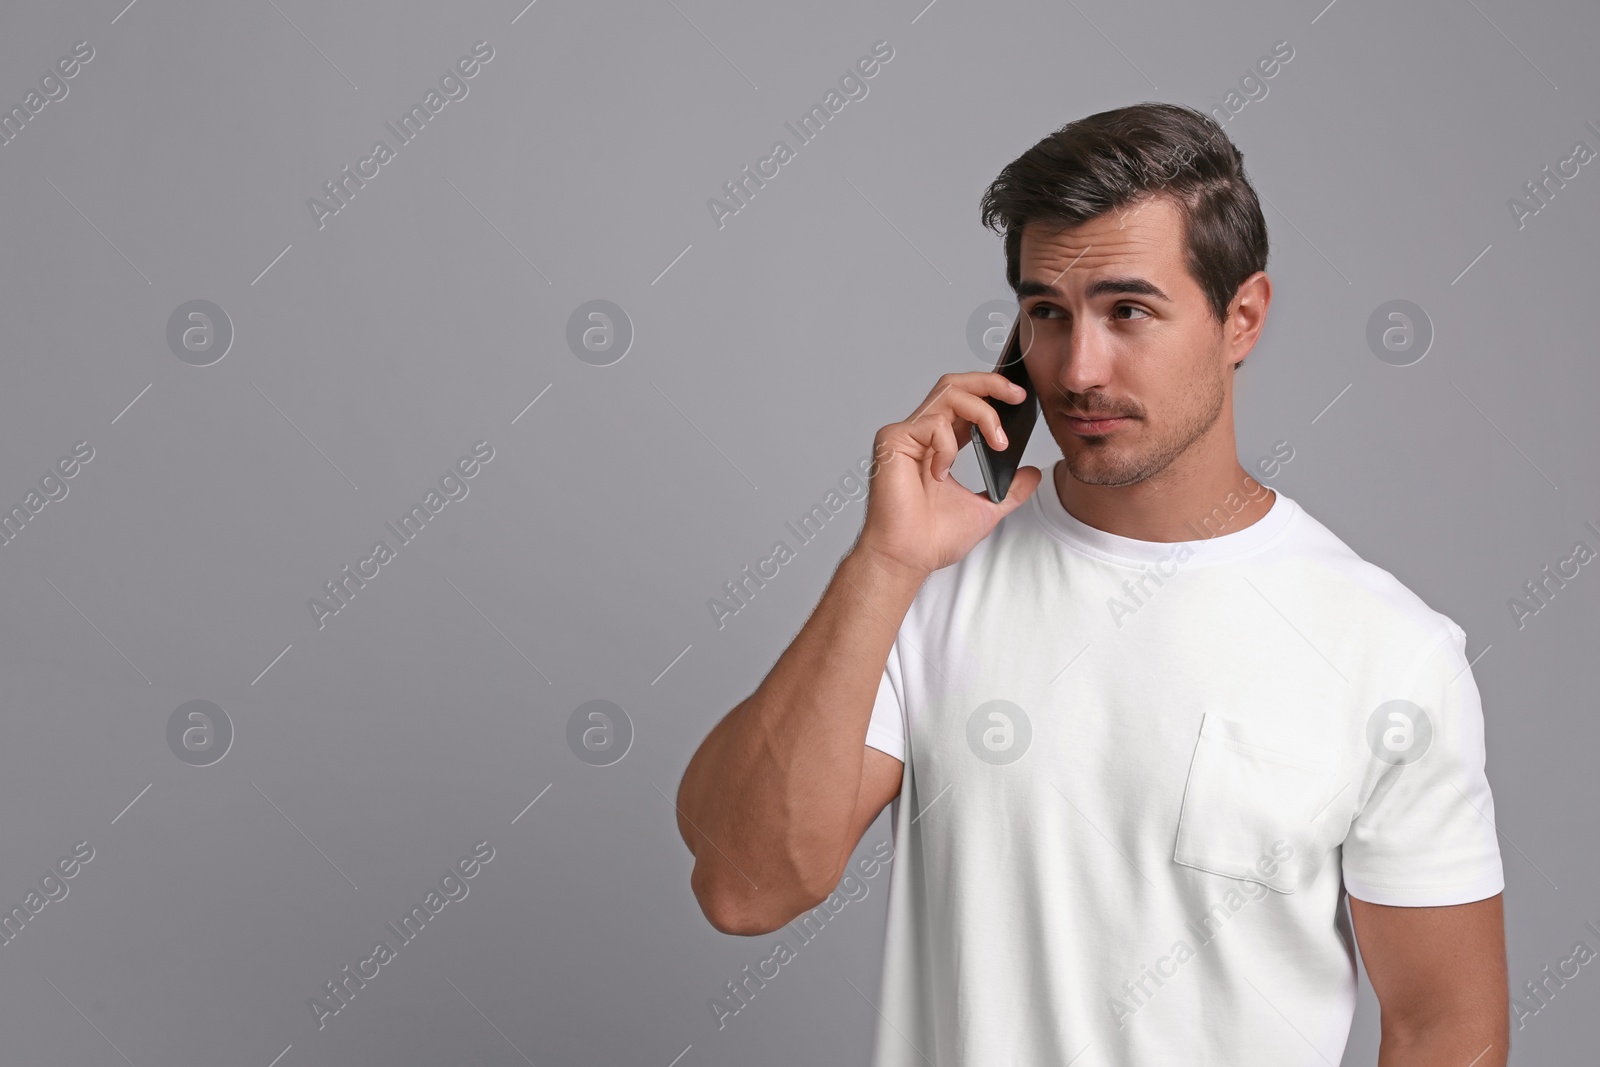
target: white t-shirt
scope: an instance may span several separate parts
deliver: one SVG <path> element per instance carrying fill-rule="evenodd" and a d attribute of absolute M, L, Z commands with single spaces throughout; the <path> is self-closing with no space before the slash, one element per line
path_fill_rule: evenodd
<path fill-rule="evenodd" d="M 911 605 L 888 659 L 865 742 L 904 761 L 902 789 L 891 807 L 895 841 L 874 1067 L 1323 1067 L 1342 1058 L 1356 999 L 1355 948 L 1342 893 L 1387 906 L 1446 906 L 1494 896 L 1504 884 L 1484 755 L 1482 714 L 1461 628 L 1351 549 L 1280 491 L 1265 517 L 1239 528 L 1240 497 L 1214 511 L 1216 536 L 1178 544 L 1140 541 L 1089 527 L 1063 509 L 1048 470 L 1038 491 L 961 561 L 931 575 Z"/>

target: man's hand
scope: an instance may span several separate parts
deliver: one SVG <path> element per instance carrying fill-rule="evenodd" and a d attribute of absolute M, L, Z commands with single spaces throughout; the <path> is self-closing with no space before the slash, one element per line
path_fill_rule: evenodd
<path fill-rule="evenodd" d="M 1019 467 L 1004 501 L 999 504 L 947 477 L 960 449 L 969 442 L 974 425 L 982 429 L 985 439 L 997 450 L 1005 448 L 998 412 L 984 399 L 990 395 L 1015 404 L 1026 395 L 1024 389 L 997 372 L 975 372 L 942 374 L 928 397 L 907 420 L 885 426 L 876 434 L 874 452 L 880 466 L 872 481 L 858 549 L 891 566 L 922 577 L 961 559 L 1009 513 L 1022 504 L 1041 483 L 1039 467 Z"/>
<path fill-rule="evenodd" d="M 1502 894 L 1464 905 L 1437 907 L 1393 907 L 1348 898 L 1362 959 L 1381 1008 L 1381 1040 L 1378 1067 L 1506 1067 L 1510 1036 Z"/>

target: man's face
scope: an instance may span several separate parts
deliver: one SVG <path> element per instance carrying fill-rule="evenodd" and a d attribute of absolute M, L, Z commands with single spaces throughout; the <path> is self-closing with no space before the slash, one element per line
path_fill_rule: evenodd
<path fill-rule="evenodd" d="M 1160 473 L 1214 429 L 1231 396 L 1231 368 L 1245 353 L 1230 356 L 1201 289 L 1185 270 L 1182 219 L 1171 200 L 1159 197 L 1122 208 L 1063 231 L 1044 223 L 1027 223 L 1021 240 L 1019 300 L 1026 365 L 1039 394 L 1041 409 L 1073 478 L 1090 485 L 1119 486 L 1138 483 Z M 1071 415 L 1124 416 L 1105 427 L 1090 425 Z M 1231 420 L 1222 429 L 1232 436 Z"/>

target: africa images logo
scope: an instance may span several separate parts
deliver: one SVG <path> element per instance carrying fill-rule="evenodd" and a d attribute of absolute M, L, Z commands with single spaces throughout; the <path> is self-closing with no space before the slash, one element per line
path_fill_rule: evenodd
<path fill-rule="evenodd" d="M 829 89 L 820 104 L 815 104 L 794 123 L 785 122 L 784 126 L 795 137 L 798 147 L 808 144 L 820 134 L 830 120 L 841 112 L 848 103 L 865 99 L 870 91 L 866 79 L 872 79 L 894 56 L 894 49 L 885 39 L 874 43 L 871 55 L 861 57 L 838 80 L 838 89 Z M 739 213 L 765 184 L 778 176 L 781 167 L 798 157 L 796 151 L 782 138 L 773 143 L 770 154 L 756 163 L 754 173 L 748 164 L 742 167 L 739 177 L 723 183 L 723 190 L 728 199 L 708 198 L 707 207 L 719 230 L 723 229 L 727 218 Z"/>
<path fill-rule="evenodd" d="M 431 89 L 400 118 L 398 129 L 393 122 L 385 122 L 385 126 L 396 139 L 398 146 L 392 147 L 382 139 L 375 140 L 369 155 L 357 161 L 354 173 L 349 164 L 341 166 L 340 177 L 323 182 L 323 188 L 328 200 L 310 197 L 306 203 L 319 231 L 325 227 L 327 218 L 336 215 L 346 208 L 368 181 L 376 178 L 384 167 L 397 158 L 398 150 L 413 141 L 450 102 L 465 100 L 471 89 L 466 80 L 476 77 L 496 53 L 486 40 L 480 40 L 473 45 L 470 55 L 462 57 L 438 79 L 439 90 Z"/>
<path fill-rule="evenodd" d="M 439 489 L 429 488 L 420 503 L 413 504 L 399 521 L 399 528 L 387 520 L 384 524 L 401 546 L 407 545 L 451 502 L 465 499 L 470 490 L 467 480 L 474 478 L 495 455 L 493 447 L 484 439 L 474 444 L 470 454 L 459 459 L 455 466 L 438 479 Z M 381 568 L 397 558 L 397 550 L 382 539 L 375 542 L 368 556 L 357 561 L 353 573 L 350 564 L 344 565 L 337 578 L 324 582 L 327 601 L 312 597 L 307 600 L 308 609 L 320 632 L 325 626 L 327 617 L 339 614 L 365 585 L 381 573 Z"/>
<path fill-rule="evenodd" d="M 464 900 L 470 892 L 469 880 L 475 878 L 497 853 L 487 840 L 479 840 L 469 854 L 462 857 L 439 878 L 437 890 L 430 888 L 420 904 L 414 904 L 398 923 L 387 921 L 383 924 L 396 943 L 393 947 L 386 936 L 377 940 L 370 955 L 357 961 L 353 970 L 350 964 L 345 964 L 337 977 L 323 982 L 324 993 L 308 998 L 307 1003 L 315 1016 L 318 1030 L 325 1028 L 327 1019 L 340 1013 L 367 984 L 378 977 L 382 969 L 397 958 L 399 948 L 411 943 L 451 903 Z"/>

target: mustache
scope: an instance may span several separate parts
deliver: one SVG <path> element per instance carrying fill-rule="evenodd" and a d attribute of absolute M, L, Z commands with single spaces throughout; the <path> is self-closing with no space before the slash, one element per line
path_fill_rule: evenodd
<path fill-rule="evenodd" d="M 1094 419 L 1099 419 L 1117 417 L 1138 417 L 1136 412 L 1104 408 L 1097 405 L 1082 405 L 1069 403 L 1056 406 L 1056 411 L 1064 417 L 1072 415 Z"/>
<path fill-rule="evenodd" d="M 1079 413 L 1090 418 L 1139 417 L 1138 410 L 1121 410 L 1105 406 L 1104 401 L 1087 398 L 1078 400 L 1056 385 L 1052 390 L 1054 397 L 1060 402 L 1050 405 L 1043 405 L 1043 396 L 1040 405 L 1054 408 L 1058 414 L 1065 416 L 1070 413 Z"/>

